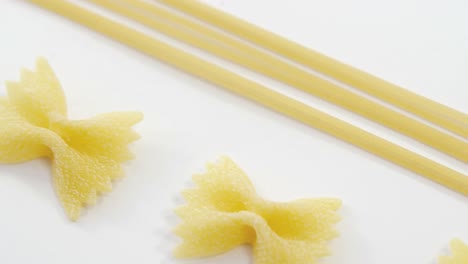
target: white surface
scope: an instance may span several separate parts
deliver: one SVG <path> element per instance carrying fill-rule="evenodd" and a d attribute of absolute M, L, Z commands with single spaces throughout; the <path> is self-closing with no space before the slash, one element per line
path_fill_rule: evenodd
<path fill-rule="evenodd" d="M 323 264 L 354 263 L 364 264 L 423 263 L 436 263 L 436 257 L 447 250 L 447 245 L 452 238 L 459 237 L 468 242 L 468 201 L 463 197 L 345 143 L 270 111 L 138 53 L 71 22 L 19 0 L 0 0 L 0 80 L 16 80 L 21 67 L 33 67 L 36 56 L 46 56 L 62 82 L 72 118 L 86 118 L 98 113 L 117 110 L 142 110 L 146 119 L 136 127 L 143 137 L 132 146 L 138 158 L 125 164 L 127 177 L 115 184 L 114 191 L 103 197 L 74 224 L 66 218 L 52 188 L 49 164 L 45 159 L 18 165 L 0 165 L 0 263 L 141 263 L 207 263 L 252 263 L 248 247 L 239 248 L 221 256 L 200 260 L 178 261 L 171 258 L 170 251 L 178 241 L 169 232 L 178 221 L 171 211 L 180 203 L 179 192 L 188 185 L 192 173 L 202 170 L 205 162 L 216 160 L 222 153 L 231 156 L 250 176 L 261 195 L 274 200 L 327 196 L 342 198 L 344 205 L 340 212 L 343 219 L 337 226 L 341 235 L 330 244 L 335 255 L 321 260 Z M 461 0 L 435 1 L 412 0 L 376 1 L 366 0 L 344 1 L 335 0 L 325 1 L 230 1 L 212 0 L 207 2 L 292 39 L 462 111 L 468 112 L 468 15 L 468 2 Z M 468 167 L 408 139 L 325 103 L 242 70 L 245 75 L 274 86 L 317 107 L 467 173 Z M 2 84 L 0 95 L 6 94 Z"/>

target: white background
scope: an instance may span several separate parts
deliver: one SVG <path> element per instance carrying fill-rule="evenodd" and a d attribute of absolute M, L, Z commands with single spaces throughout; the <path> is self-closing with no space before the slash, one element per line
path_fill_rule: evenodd
<path fill-rule="evenodd" d="M 191 173 L 203 171 L 206 161 L 214 161 L 221 155 L 229 155 L 248 173 L 260 194 L 267 198 L 280 201 L 306 197 L 337 197 L 343 200 L 342 221 L 336 226 L 341 235 L 330 244 L 334 254 L 319 261 L 325 264 L 354 263 L 358 264 L 435 263 L 438 255 L 447 252 L 447 245 L 452 238 L 459 237 L 468 242 L 468 202 L 466 198 L 354 147 L 188 75 L 21 0 L 0 0 L 0 80 L 17 80 L 21 67 L 33 68 L 36 56 L 45 56 L 56 71 L 66 93 L 71 116 L 75 118 L 86 118 L 98 113 L 117 110 L 141 110 L 146 119 L 135 128 L 143 137 L 131 146 L 138 159 L 125 164 L 127 177 L 116 183 L 113 192 L 105 195 L 74 224 L 67 219 L 52 187 L 48 160 L 37 160 L 17 165 L 0 165 L 0 263 L 136 263 L 233 264 L 252 263 L 249 247 L 241 247 L 221 256 L 200 260 L 174 260 L 169 253 L 178 241 L 169 231 L 178 221 L 171 211 L 182 202 L 178 193 L 189 185 Z M 211 0 L 206 2 L 345 62 L 353 65 L 464 112 L 468 112 L 468 3 L 464 0 L 405 0 L 383 1 L 362 0 L 294 1 Z M 453 160 L 413 141 L 314 98 L 244 70 L 238 72 L 277 89 L 468 174 L 468 165 Z M 0 95 L 6 95 L 3 83 L 0 87 Z"/>

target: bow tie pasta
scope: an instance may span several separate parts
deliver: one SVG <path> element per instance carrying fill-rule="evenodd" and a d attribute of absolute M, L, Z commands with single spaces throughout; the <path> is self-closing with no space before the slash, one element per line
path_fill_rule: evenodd
<path fill-rule="evenodd" d="M 202 175 L 196 175 L 192 178 L 198 187 L 182 192 L 187 204 L 177 209 L 177 214 L 182 218 L 182 223 L 175 228 L 175 233 L 182 238 L 183 242 L 175 251 L 176 257 L 201 257 L 215 255 L 228 251 L 241 244 L 252 244 L 255 264 L 276 264 L 280 263 L 297 264 L 314 263 L 317 258 L 331 254 L 326 246 L 328 241 L 337 235 L 332 226 L 339 220 L 336 210 L 340 207 L 341 201 L 334 199 L 304 199 L 283 203 L 278 203 L 265 200 L 257 195 L 253 186 L 242 170 L 232 161 L 228 158 L 222 158 L 218 164 L 207 165 L 207 172 Z"/>
<path fill-rule="evenodd" d="M 52 70 L 45 59 L 38 59 L 36 72 L 22 70 L 20 82 L 7 82 L 7 97 L 0 97 L 0 163 L 18 163 L 42 157 L 49 157 L 52 163 L 53 181 L 57 194 L 69 218 L 75 220 L 79 217 L 81 208 L 88 204 L 93 204 L 100 193 L 112 191 L 111 181 L 122 175 L 121 163 L 134 157 L 129 151 L 127 145 L 139 137 L 130 127 L 142 120 L 142 114 L 135 112 L 118 112 L 98 115 L 88 120 L 68 120 L 65 98 L 61 87 Z"/>

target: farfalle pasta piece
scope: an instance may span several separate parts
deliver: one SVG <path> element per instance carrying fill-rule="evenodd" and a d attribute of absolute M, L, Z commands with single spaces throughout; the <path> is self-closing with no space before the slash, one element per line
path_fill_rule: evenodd
<path fill-rule="evenodd" d="M 468 245 L 464 244 L 461 240 L 457 239 L 453 239 L 451 243 L 450 247 L 452 251 L 452 256 L 444 256 L 440 257 L 439 262 L 439 264 L 467 264 L 468 262 Z"/>
<path fill-rule="evenodd" d="M 69 218 L 75 221 L 80 215 L 81 208 L 88 204 L 93 204 L 100 193 L 111 191 L 111 181 L 123 174 L 121 163 L 134 157 L 126 146 L 139 137 L 130 127 L 142 120 L 142 114 L 137 112 L 124 112 L 101 114 L 87 120 L 68 120 L 65 97 L 60 85 L 51 68 L 45 59 L 39 58 L 37 62 L 36 71 L 22 70 L 20 82 L 6 82 L 8 97 L 0 97 L 0 163 L 18 163 L 42 157 L 49 157 L 52 162 L 53 183 L 59 198 Z"/>
<path fill-rule="evenodd" d="M 266 201 L 257 195 L 253 186 L 243 171 L 229 158 L 223 158 L 216 164 L 208 164 L 206 174 L 193 176 L 197 188 L 184 191 L 183 195 L 187 203 L 176 210 L 183 222 L 175 228 L 175 233 L 184 240 L 175 250 L 174 255 L 181 258 L 213 256 L 228 251 L 242 244 L 249 244 L 253 246 L 255 264 L 276 264 L 280 263 L 297 264 L 315 263 L 316 259 L 330 254 L 327 245 L 328 241 L 336 236 L 333 226 L 339 219 L 336 211 L 342 203 L 336 199 L 304 199 L 283 203 Z"/>

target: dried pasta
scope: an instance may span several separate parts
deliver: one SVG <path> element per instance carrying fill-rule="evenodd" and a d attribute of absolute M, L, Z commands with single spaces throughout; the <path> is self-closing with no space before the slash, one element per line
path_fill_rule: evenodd
<path fill-rule="evenodd" d="M 42 157 L 49 157 L 52 162 L 53 183 L 59 198 L 69 218 L 75 220 L 79 217 L 82 206 L 93 204 L 100 193 L 111 191 L 111 181 L 122 175 L 121 163 L 133 157 L 126 145 L 139 137 L 130 127 L 142 119 L 142 114 L 137 112 L 120 112 L 101 114 L 87 120 L 67 120 L 67 108 L 63 91 L 53 71 L 45 59 L 39 58 L 37 62 L 36 71 L 22 70 L 20 82 L 7 82 L 7 97 L 0 97 L 0 163 L 18 163 Z"/>
<path fill-rule="evenodd" d="M 454 239 L 451 243 L 452 256 L 444 256 L 440 257 L 439 262 L 441 264 L 467 264 L 468 262 L 468 245 L 464 244 L 461 240 L 457 239 Z"/>
<path fill-rule="evenodd" d="M 193 176 L 197 187 L 183 192 L 187 204 L 175 210 L 183 221 L 175 228 L 175 233 L 184 240 L 175 250 L 174 255 L 181 258 L 210 256 L 225 252 L 242 244 L 253 244 L 255 264 L 268 264 L 287 263 L 291 264 L 314 263 L 317 258 L 331 254 L 326 243 L 336 236 L 333 226 L 339 219 L 336 211 L 342 203 L 336 199 L 304 199 L 283 203 L 272 202 L 264 200 L 257 195 L 253 186 L 242 170 L 232 161 L 228 158 L 223 158 L 216 164 L 208 164 L 206 174 Z"/>
<path fill-rule="evenodd" d="M 464 174 L 400 146 L 316 109 L 290 97 L 286 96 L 267 87 L 198 57 L 118 22 L 66 0 L 30 0 L 28 1 L 85 26 L 154 58 L 180 69 L 197 77 L 205 80 L 268 108 L 349 143 L 440 184 L 464 195 L 468 195 L 468 177 Z"/>

